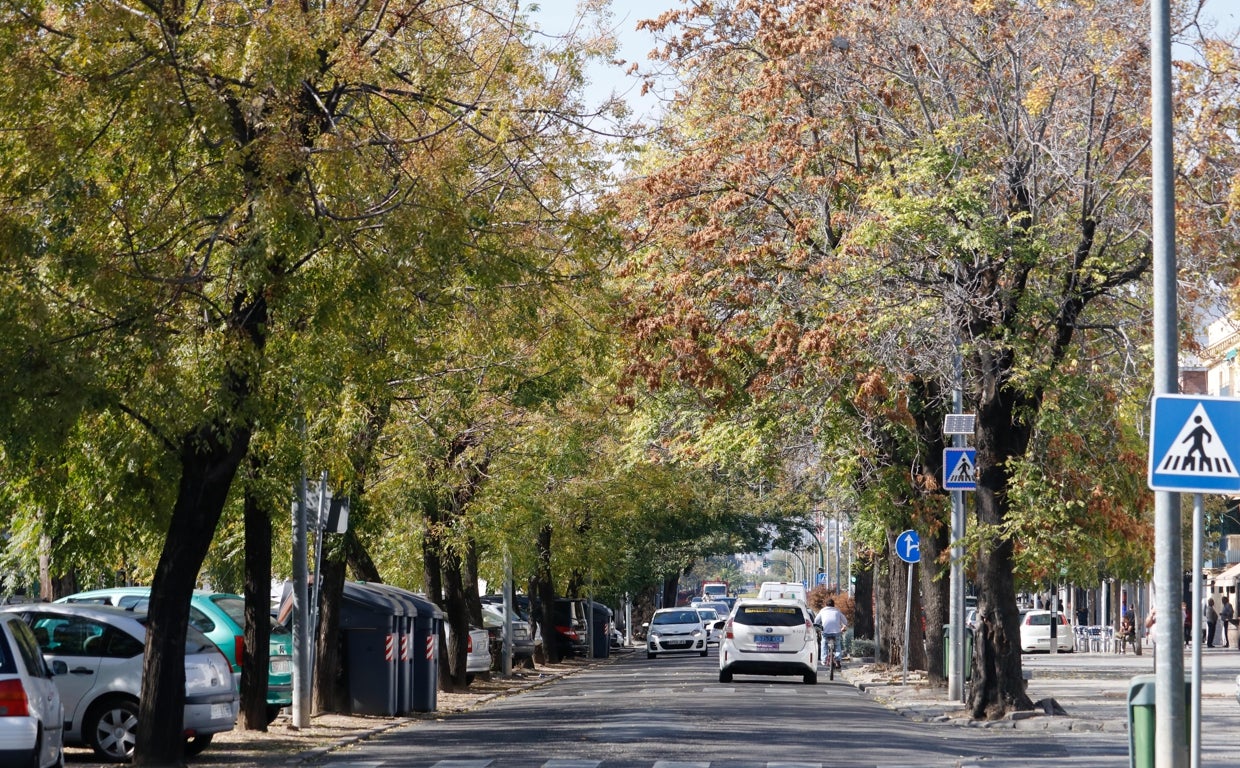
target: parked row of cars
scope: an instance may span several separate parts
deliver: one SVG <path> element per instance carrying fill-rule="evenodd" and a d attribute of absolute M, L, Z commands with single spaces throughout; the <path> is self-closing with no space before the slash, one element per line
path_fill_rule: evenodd
<path fill-rule="evenodd" d="M 6 626 L 6 644 L 38 653 L 45 667 L 42 677 L 52 683 L 58 700 L 54 705 L 33 705 L 34 700 L 46 701 L 47 688 L 23 688 L 24 703 L 14 707 L 26 712 L 22 728 L 36 737 L 29 761 L 3 764 L 62 765 L 61 750 L 65 744 L 91 747 L 102 761 L 119 762 L 130 760 L 135 747 L 146 638 L 146 614 L 107 605 L 31 603 L 0 608 L 0 622 Z M 208 746 L 214 734 L 233 729 L 239 710 L 239 694 L 228 658 L 208 637 L 190 625 L 187 629 L 184 669 L 185 679 L 184 731 L 186 755 L 196 755 Z M 26 659 L 22 662 L 29 680 L 40 676 L 38 660 Z M 17 702 L 16 684 L 9 683 L 8 693 Z"/>

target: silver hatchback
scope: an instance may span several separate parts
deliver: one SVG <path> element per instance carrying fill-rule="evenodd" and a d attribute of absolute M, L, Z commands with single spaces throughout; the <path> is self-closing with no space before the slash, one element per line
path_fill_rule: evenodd
<path fill-rule="evenodd" d="M 113 607 L 73 604 L 63 605 L 41 603 L 7 607 L 0 611 L 19 614 L 30 627 L 52 670 L 64 709 L 64 743 L 91 747 L 101 759 L 114 763 L 132 759 L 136 738 L 146 635 L 145 615 Z M 211 641 L 193 627 L 188 627 L 185 654 L 185 700 L 184 713 L 185 753 L 194 756 L 210 743 L 213 734 L 233 730 L 238 712 L 239 698 L 228 660 Z"/>

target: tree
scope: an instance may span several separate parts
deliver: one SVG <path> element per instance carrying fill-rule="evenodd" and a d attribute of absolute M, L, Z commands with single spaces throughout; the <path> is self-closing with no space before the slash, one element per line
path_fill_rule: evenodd
<path fill-rule="evenodd" d="M 260 418 L 273 338 L 297 336 L 331 294 L 312 275 L 347 275 L 352 284 L 381 290 L 388 273 L 421 273 L 425 302 L 450 295 L 460 274 L 495 284 L 519 275 L 495 250 L 451 251 L 460 241 L 438 239 L 445 217 L 500 236 L 522 230 L 526 222 L 470 220 L 471 210 L 449 211 L 431 179 L 485 150 L 517 189 L 542 159 L 563 157 L 537 137 L 559 134 L 566 146 L 580 146 L 576 122 L 556 120 L 558 86 L 530 87 L 537 57 L 513 35 L 513 20 L 471 3 L 311 7 L 226 3 L 192 7 L 174 3 L 126 7 L 5 5 L 3 45 L 10 54 L 0 78 L 6 99 L 5 195 L 27 203 L 6 210 L 10 264 L 58 318 L 43 327 L 59 335 L 49 342 L 34 325 L 20 325 L 64 370 L 85 359 L 71 390 L 35 389 L 21 404 L 32 412 L 75 414 L 89 408 L 145 430 L 149 455 L 161 456 L 156 486 L 171 487 L 167 533 L 154 576 L 136 764 L 166 765 L 180 762 L 181 666 L 190 592 Z M 485 188 L 492 176 L 473 179 Z"/>
<path fill-rule="evenodd" d="M 727 3 L 667 13 L 649 27 L 674 31 L 663 51 L 682 93 L 629 189 L 631 215 L 645 248 L 632 262 L 633 381 L 691 390 L 724 414 L 751 413 L 755 403 L 788 415 L 811 411 L 819 442 L 865 415 L 846 407 L 847 370 L 880 370 L 892 391 L 928 393 L 922 415 L 861 475 L 860 491 L 904 488 L 881 496 L 906 510 L 924 487 L 926 511 L 944 513 L 943 495 L 921 481 L 935 476 L 929 461 L 894 483 L 882 481 L 883 469 L 914 466 L 895 457 L 929 454 L 942 438 L 927 430 L 951 385 L 952 336 L 960 338 L 967 402 L 978 415 L 977 565 L 984 623 L 977 637 L 972 709 L 978 717 L 995 717 L 1010 707 L 1029 708 L 1020 671 L 1015 597 L 1017 522 L 1030 526 L 1036 511 L 1013 515 L 1012 475 L 1029 454 L 1041 421 L 1045 404 L 1084 379 L 1093 390 L 1119 367 L 1095 362 L 1141 357 L 1143 277 L 1148 269 L 1145 115 L 1148 93 L 1140 22 L 1123 3 L 1044 5 L 1007 0 L 986 4 L 911 0 L 881 7 L 863 3 Z M 1185 213 L 1205 225 L 1218 213 L 1184 196 Z M 1141 508 L 1114 506 L 1137 529 Z M 1101 426 L 1111 419 L 1095 419 L 1078 402 L 1074 416 Z"/>

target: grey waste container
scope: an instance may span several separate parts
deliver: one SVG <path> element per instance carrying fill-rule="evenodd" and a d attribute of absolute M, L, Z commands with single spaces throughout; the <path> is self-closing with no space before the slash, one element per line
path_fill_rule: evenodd
<path fill-rule="evenodd" d="M 439 679 L 439 655 L 437 645 L 444 614 L 441 609 L 424 596 L 414 595 L 418 611 L 413 623 L 413 647 L 412 657 L 413 681 L 411 708 L 416 712 L 429 712 L 437 709 L 437 695 Z"/>
<path fill-rule="evenodd" d="M 399 708 L 399 646 L 401 625 L 408 611 L 401 603 L 390 596 L 363 583 L 346 582 L 341 605 L 340 626 L 345 647 L 345 658 L 351 713 L 359 714 L 395 715 Z"/>
<path fill-rule="evenodd" d="M 971 681 L 971 669 L 973 653 L 973 628 L 965 626 L 964 639 L 964 659 L 962 680 Z M 944 655 L 943 668 L 945 677 L 950 669 L 951 646 L 950 641 L 950 625 L 943 625 L 943 639 Z"/>
<path fill-rule="evenodd" d="M 1155 728 L 1156 724 L 1155 687 L 1156 675 L 1141 675 L 1131 678 L 1127 700 L 1129 742 L 1130 752 L 1130 768 L 1155 768 Z M 1191 682 L 1187 680 L 1184 682 L 1186 707 L 1191 698 Z M 1191 727 L 1188 716 L 1185 716 L 1185 744 L 1189 745 L 1189 731 Z"/>
<path fill-rule="evenodd" d="M 592 654 L 594 658 L 608 658 L 610 650 L 610 630 L 613 613 L 606 605 L 596 602 L 591 603 L 592 611 L 592 623 L 590 633 L 592 648 Z"/>
<path fill-rule="evenodd" d="M 415 683 L 414 657 L 416 652 L 415 623 L 419 614 L 418 600 L 414 594 L 394 586 L 372 582 L 357 582 L 358 588 L 371 591 L 391 603 L 396 614 L 394 623 L 397 637 L 396 648 L 396 714 L 404 715 L 414 711 Z"/>

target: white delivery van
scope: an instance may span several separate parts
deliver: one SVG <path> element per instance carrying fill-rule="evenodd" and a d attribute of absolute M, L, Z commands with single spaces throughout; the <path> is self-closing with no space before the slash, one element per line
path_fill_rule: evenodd
<path fill-rule="evenodd" d="M 802 582 L 763 582 L 760 586 L 757 595 L 758 599 L 795 599 L 807 603 L 807 588 Z"/>

